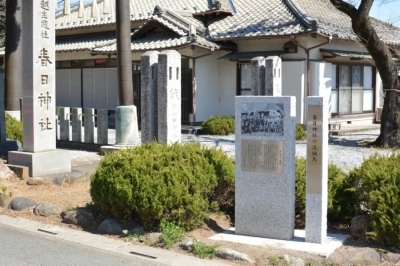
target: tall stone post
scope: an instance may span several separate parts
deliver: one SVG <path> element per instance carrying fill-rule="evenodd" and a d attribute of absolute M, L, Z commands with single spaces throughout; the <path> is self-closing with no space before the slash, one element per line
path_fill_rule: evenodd
<path fill-rule="evenodd" d="M 282 61 L 280 57 L 278 56 L 270 56 L 266 58 L 265 63 L 265 95 L 270 96 L 282 96 Z"/>
<path fill-rule="evenodd" d="M 158 141 L 169 144 L 176 142 L 181 143 L 181 56 L 176 50 L 164 50 L 158 56 L 158 131 Z"/>
<path fill-rule="evenodd" d="M 307 147 L 306 192 L 306 216 L 305 241 L 320 244 L 326 239 L 327 233 L 327 216 L 328 194 L 328 132 L 328 105 L 324 97 L 313 96 L 307 98 Z"/>
<path fill-rule="evenodd" d="M 6 111 L 11 115 L 20 121 L 20 100 L 22 97 L 23 81 L 21 77 L 23 66 L 22 43 L 22 5 L 23 0 L 6 0 L 6 32 L 5 37 L 6 39 L 5 46 L 5 99 Z"/>
<path fill-rule="evenodd" d="M 72 141 L 77 142 L 81 142 L 82 140 L 82 108 L 72 108 L 71 116 L 72 124 Z"/>
<path fill-rule="evenodd" d="M 9 163 L 29 167 L 29 172 L 30 176 L 71 171 L 71 160 L 69 151 L 56 150 L 56 126 L 55 73 L 55 4 L 55 0 L 38 1 L 36 0 L 24 0 L 22 33 L 24 61 L 22 74 L 23 80 L 23 130 L 24 137 L 23 152 L 9 152 Z"/>
<path fill-rule="evenodd" d="M 117 56 L 118 62 L 117 66 L 118 76 L 118 95 L 119 105 L 116 109 L 116 144 L 125 146 L 138 145 L 139 143 L 137 112 L 136 106 L 133 105 L 132 67 L 131 52 L 131 39 L 130 35 L 131 31 L 130 16 L 130 9 L 129 0 L 116 0 L 116 16 L 117 48 Z"/>
<path fill-rule="evenodd" d="M 265 95 L 265 58 L 261 56 L 257 57 L 256 57 L 251 60 L 251 89 L 252 95 L 256 96 L 259 95 Z"/>
<path fill-rule="evenodd" d="M 141 142 L 144 143 L 153 141 L 157 140 L 158 134 L 158 107 L 157 109 L 158 101 L 157 84 L 158 76 L 157 78 L 158 68 L 158 59 L 159 51 L 148 51 L 141 56 Z"/>

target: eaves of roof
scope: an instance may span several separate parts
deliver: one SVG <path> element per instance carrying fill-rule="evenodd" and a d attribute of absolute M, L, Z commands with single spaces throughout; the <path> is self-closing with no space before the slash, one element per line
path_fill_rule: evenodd
<path fill-rule="evenodd" d="M 179 49 L 184 48 L 188 46 L 195 46 L 200 47 L 211 50 L 215 50 L 220 49 L 224 46 L 211 42 L 200 36 L 190 37 L 192 36 L 179 36 L 172 33 L 165 32 L 163 33 L 157 33 L 149 34 L 139 39 L 132 40 L 131 44 L 131 48 L 132 52 L 145 51 L 151 50 L 174 49 Z M 116 53 L 117 49 L 116 42 L 112 43 L 112 44 L 94 47 L 90 52 L 97 54 L 112 53 Z"/>
<path fill-rule="evenodd" d="M 103 33 L 91 34 L 87 34 L 75 36 L 62 36 L 56 37 L 56 46 L 55 48 L 57 52 L 82 51 L 86 51 L 91 49 L 97 46 L 107 44 L 111 41 L 115 41 L 116 37 L 114 32 L 110 32 L 106 33 L 102 32 Z"/>

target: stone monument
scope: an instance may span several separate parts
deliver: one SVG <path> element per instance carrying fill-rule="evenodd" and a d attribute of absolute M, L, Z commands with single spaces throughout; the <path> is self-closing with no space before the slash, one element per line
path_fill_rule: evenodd
<path fill-rule="evenodd" d="M 294 235 L 295 203 L 295 97 L 245 96 L 237 96 L 235 103 L 235 135 L 236 139 L 235 152 L 236 169 L 235 208 L 235 234 L 279 239 L 290 240 Z"/>
<path fill-rule="evenodd" d="M 158 134 L 158 107 L 157 109 L 158 101 L 158 96 L 157 83 L 158 79 L 157 75 L 158 69 L 158 59 L 159 51 L 148 51 L 141 56 L 141 142 L 144 143 L 153 141 L 157 140 Z"/>
<path fill-rule="evenodd" d="M 323 97 L 313 96 L 307 98 L 307 149 L 306 194 L 306 224 L 305 241 L 320 244 L 326 239 L 327 233 L 327 223 L 328 171 L 328 140 L 329 136 L 328 125 L 328 105 L 326 101 Z"/>
<path fill-rule="evenodd" d="M 164 50 L 158 56 L 158 141 L 164 143 L 171 144 L 176 142 L 181 143 L 181 65 L 181 56 L 176 50 Z"/>
<path fill-rule="evenodd" d="M 278 56 L 270 56 L 266 58 L 259 56 L 261 57 L 256 57 L 251 60 L 251 87 L 252 95 L 257 96 L 282 96 L 282 77 L 281 73 L 282 65 L 282 59 Z"/>
<path fill-rule="evenodd" d="M 72 128 L 72 141 L 75 142 L 81 142 L 82 140 L 82 108 L 72 108 L 71 112 Z"/>
<path fill-rule="evenodd" d="M 55 0 L 24 0 L 23 9 L 23 18 L 22 35 L 24 60 L 22 78 L 23 76 L 23 132 L 24 136 L 23 151 L 9 152 L 9 158 L 8 163 L 16 165 L 20 165 L 29 167 L 29 175 L 32 176 L 71 171 L 71 159 L 69 151 L 60 150 L 56 150 L 56 139 L 55 76 Z"/>
<path fill-rule="evenodd" d="M 261 56 L 257 57 L 256 57 L 251 60 L 251 89 L 252 95 L 256 96 L 259 95 L 265 95 L 265 58 Z"/>
<path fill-rule="evenodd" d="M 282 94 L 282 61 L 280 57 L 278 56 L 270 56 L 266 58 L 265 63 L 265 95 L 272 96 L 281 96 Z"/>

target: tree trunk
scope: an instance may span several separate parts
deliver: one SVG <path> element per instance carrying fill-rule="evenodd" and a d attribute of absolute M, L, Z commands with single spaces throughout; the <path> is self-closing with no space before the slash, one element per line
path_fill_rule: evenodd
<path fill-rule="evenodd" d="M 381 120 L 381 131 L 379 136 L 373 144 L 381 147 L 400 147 L 400 98 L 399 81 L 397 75 L 397 67 L 395 63 L 392 59 L 392 55 L 387 45 L 381 41 L 370 21 L 369 13 L 374 0 L 362 0 L 358 9 L 352 5 L 340 0 L 330 0 L 335 7 L 346 14 L 351 18 L 353 31 L 357 34 L 361 42 L 366 48 L 374 60 L 376 68 L 380 74 L 382 80 L 384 96 L 384 103 Z"/>

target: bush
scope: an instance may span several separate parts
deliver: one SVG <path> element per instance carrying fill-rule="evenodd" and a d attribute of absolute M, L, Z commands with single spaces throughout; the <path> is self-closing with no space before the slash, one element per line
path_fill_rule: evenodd
<path fill-rule="evenodd" d="M 360 201 L 370 214 L 371 218 L 371 236 L 378 241 L 384 244 L 400 248 L 400 196 L 400 154 L 393 154 L 388 157 L 380 156 L 376 154 L 365 160 L 360 167 L 355 169 L 350 172 L 350 176 L 355 180 L 359 180 L 360 186 L 356 194 L 360 196 Z"/>
<path fill-rule="evenodd" d="M 345 173 L 339 168 L 332 164 L 328 164 L 328 219 L 347 223 L 353 216 L 354 211 L 354 206 L 348 205 L 353 196 L 352 193 L 347 190 L 349 186 L 347 180 Z M 296 216 L 302 220 L 306 219 L 305 218 L 306 196 L 306 159 L 296 157 L 296 169 L 295 173 L 296 183 L 295 210 Z"/>
<path fill-rule="evenodd" d="M 168 222 L 178 224 L 186 230 L 194 228 L 200 224 L 207 216 L 211 199 L 219 199 L 220 187 L 226 184 L 234 185 L 234 163 L 220 150 L 203 148 L 197 143 L 187 143 L 183 145 L 175 144 L 169 146 L 153 142 L 131 149 L 117 151 L 107 155 L 102 159 L 91 180 L 90 192 L 94 203 L 98 205 L 104 213 L 121 219 L 139 217 L 147 229 L 156 229 L 162 219 Z"/>
<path fill-rule="evenodd" d="M 206 258 L 210 258 L 210 259 L 214 258 L 217 252 L 218 245 L 208 245 L 202 242 L 195 239 L 193 242 L 192 250 L 194 254 L 195 255 L 202 259 Z"/>
<path fill-rule="evenodd" d="M 181 240 L 185 237 L 185 230 L 181 227 L 180 226 L 175 224 L 176 223 L 169 222 L 165 220 L 161 220 L 159 228 L 159 230 L 161 233 L 160 240 L 166 247 L 170 248 L 177 242 Z"/>
<path fill-rule="evenodd" d="M 23 142 L 23 129 L 22 122 L 19 121 L 10 115 L 6 113 L 5 117 L 6 119 L 6 138 L 8 139 L 15 140 L 19 140 L 22 144 Z"/>
<path fill-rule="evenodd" d="M 203 122 L 201 126 L 204 133 L 204 134 L 213 135 L 225 135 L 234 134 L 235 130 L 235 119 L 229 116 L 220 116 L 222 117 L 216 116 L 218 117 L 212 117 L 204 121 Z"/>
<path fill-rule="evenodd" d="M 296 124 L 296 137 L 295 135 L 296 140 L 305 140 L 306 138 L 306 132 L 301 124 Z"/>

